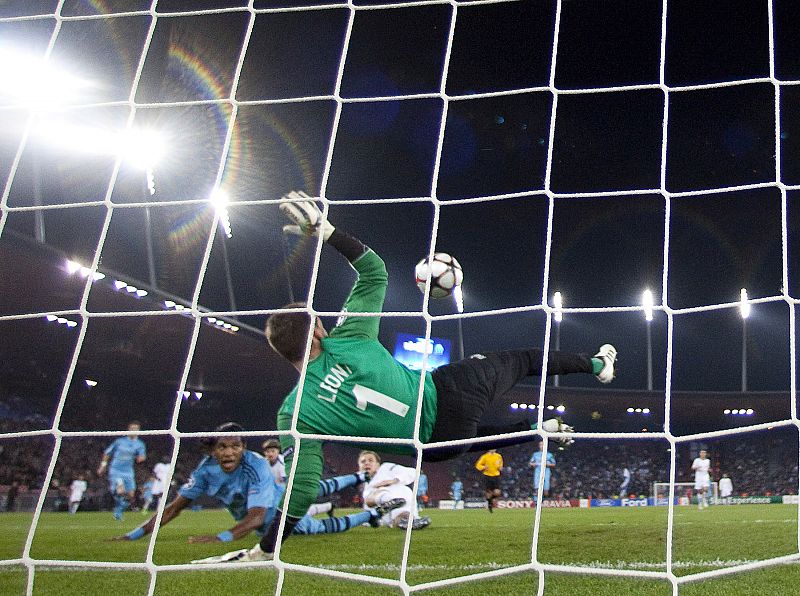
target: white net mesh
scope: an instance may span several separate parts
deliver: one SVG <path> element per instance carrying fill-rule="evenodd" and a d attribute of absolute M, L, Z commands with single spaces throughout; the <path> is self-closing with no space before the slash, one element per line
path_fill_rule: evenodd
<path fill-rule="evenodd" d="M 2 196 L 0 234 L 11 234 L 9 220 L 33 213 L 37 230 L 43 230 L 43 218 L 94 207 L 102 213 L 97 244 L 85 275 L 78 308 L 25 310 L 0 316 L 0 323 L 49 317 L 78 328 L 51 429 L 3 433 L 2 438 L 53 437 L 54 445 L 42 486 L 49 487 L 65 438 L 122 436 L 126 431 L 65 431 L 61 421 L 91 325 L 97 320 L 173 316 L 177 309 L 190 320 L 188 350 L 182 362 L 179 386 L 167 429 L 142 431 L 144 438 L 158 435 L 174 438 L 170 466 L 175 469 L 182 440 L 209 434 L 179 430 L 178 421 L 203 323 L 228 325 L 233 333 L 232 316 L 269 314 L 273 309 L 237 310 L 231 294 L 230 308 L 205 308 L 201 293 L 221 220 L 228 217 L 224 208 L 216 209 L 196 265 L 199 273 L 182 300 L 170 300 L 164 310 L 97 310 L 90 307 L 92 280 L 106 269 L 100 265 L 112 224 L 124 211 L 208 204 L 218 198 L 217 189 L 236 186 L 231 164 L 243 150 L 236 125 L 250 107 L 333 102 L 330 136 L 322 146 L 319 194 L 327 213 L 330 208 L 329 185 L 336 163 L 336 139 L 343 129 L 343 111 L 346 106 L 376 105 L 376 116 L 402 102 L 441 101 L 441 112 L 427 153 L 432 156 L 429 193 L 407 193 L 372 199 L 336 199 L 336 206 L 419 202 L 433 207 L 430 253 L 436 246 L 442 208 L 533 196 L 546 200 L 547 233 L 543 235 L 544 272 L 541 299 L 529 305 L 454 315 L 430 315 L 426 297 L 422 309 L 427 338 L 435 322 L 516 313 L 538 312 L 546 314 L 545 345 L 551 345 L 553 307 L 548 303 L 556 202 L 569 199 L 619 197 L 635 201 L 638 195 L 659 195 L 664 207 L 662 293 L 655 306 L 667 319 L 664 431 L 635 433 L 583 433 L 580 437 L 598 439 L 663 439 L 670 445 L 670 482 L 662 488 L 669 503 L 666 530 L 665 571 L 583 567 L 545 563 L 539 559 L 541 508 L 535 512 L 530 562 L 476 574 L 423 583 L 411 583 L 407 574 L 412 532 L 406 532 L 398 580 L 284 562 L 276 551 L 277 593 L 282 591 L 286 571 L 301 571 L 395 587 L 405 593 L 525 572 L 538 574 L 538 594 L 544 593 L 548 572 L 622 576 L 668 581 L 676 594 L 683 583 L 800 559 L 800 552 L 689 575 L 673 573 L 674 504 L 678 447 L 691 441 L 721 438 L 741 432 L 800 426 L 796 406 L 796 303 L 789 293 L 788 192 L 800 188 L 786 184 L 781 173 L 781 93 L 800 81 L 779 80 L 775 71 L 774 6 L 767 1 L 769 74 L 709 84 L 667 85 L 666 72 L 668 2 L 661 8 L 659 82 L 571 89 L 558 87 L 559 28 L 566 1 L 554 3 L 548 82 L 497 91 L 448 92 L 451 56 L 461 14 L 486 4 L 528 4 L 524 0 L 426 1 L 387 4 L 351 2 L 224 3 L 202 10 L 183 10 L 178 2 L 138 2 L 136 8 L 114 11 L 105 2 L 73 3 L 60 0 L 41 14 L 29 4 L 9 8 L 0 21 L 6 27 L 23 25 L 46 42 L 41 53 L 49 60 L 71 24 L 99 22 L 124 28 L 123 19 L 136 20 L 139 34 L 126 50 L 137 55 L 124 98 L 105 88 L 90 101 L 70 100 L 59 106 L 47 99 L 31 107 L 30 91 L 19 77 L 3 93 L 2 114 L 16 119 L 17 132 Z M 670 426 L 672 402 L 673 324 L 679 316 L 739 307 L 735 301 L 674 308 L 667 297 L 673 200 L 685 197 L 758 190 L 771 188 L 780 194 L 781 284 L 779 292 L 750 301 L 754 304 L 779 303 L 788 306 L 790 388 L 790 417 L 739 428 L 687 435 L 674 434 Z M 14 194 L 26 157 L 42 148 L 37 139 L 42 127 L 54 130 L 60 118 L 72 123 L 59 131 L 62 139 L 76 130 L 69 127 L 86 118 L 104 118 L 131 134 L 141 123 L 157 125 L 163 110 L 183 111 L 184 120 L 222 117 L 224 125 L 213 140 L 204 139 L 208 159 L 181 180 L 148 168 L 147 193 L 164 192 L 158 204 L 124 195 L 121 189 L 131 184 L 125 165 L 136 139 L 83 138 L 94 150 L 112 153 L 107 184 L 98 192 L 96 180 L 80 181 L 63 198 L 23 200 Z M 667 161 L 671 102 L 693 91 L 762 84 L 772 89 L 766 95 L 773 104 L 775 171 L 758 181 L 669 191 Z M 560 100 L 570 95 L 595 100 L 602 95 L 650 90 L 661 97 L 662 119 L 658 183 L 615 187 L 600 191 L 555 192 L 552 179 Z M 542 184 L 524 188 L 443 201 L 439 188 L 449 110 L 465 101 L 540 94 L 551 98 Z M 435 90 L 380 96 L 360 91 L 355 82 L 343 93 L 343 81 L 357 21 L 369 14 L 435 9 L 447 14 L 440 78 Z M 264 49 L 251 46 L 254 29 L 273 17 L 319 13 L 337 10 L 344 22 L 342 46 L 324 57 L 336 65 L 331 94 L 310 94 L 299 88 L 271 93 L 268 100 L 240 84 L 250 51 Z M 201 21 L 219 14 L 240 20 L 238 46 L 225 48 L 234 70 L 228 86 L 210 94 L 191 91 L 186 70 L 173 72 L 163 63 L 165 84 L 159 93 L 139 88 L 143 77 L 159 67 L 148 63 L 148 54 L 164 21 L 180 20 L 185 36 L 199 35 Z M 33 594 L 37 569 L 61 566 L 147 570 L 150 578 L 147 594 L 154 594 L 158 572 L 191 569 L 190 565 L 157 565 L 153 557 L 158 535 L 158 522 L 142 563 L 59 560 L 35 558 L 30 553 L 48 491 L 41 490 L 21 556 L 1 561 L 4 566 L 23 564 L 28 570 L 27 592 Z M 239 194 L 237 206 L 273 207 L 286 187 Z M 641 306 L 600 306 L 564 310 L 568 313 L 625 313 L 641 317 Z M 204 192 L 182 192 L 181 185 L 192 175 L 205 176 Z M 419 474 L 423 445 L 418 436 L 420 412 L 418 408 L 414 440 L 394 440 L 417 448 L 416 468 Z M 316 247 L 308 295 L 316 294 L 322 243 Z M 544 381 L 539 388 L 537 420 L 542 424 L 546 390 Z M 342 442 L 387 443 L 383 438 L 341 437 Z M 331 316 L 342 314 L 324 309 L 311 302 L 310 313 Z M 323 438 L 296 432 L 297 409 L 291 433 L 292 437 Z M 74 151 L 82 139 L 71 139 L 63 153 Z M 176 138 L 174 145 L 192 145 L 197 139 Z M 381 316 L 413 317 L 416 311 Z M 198 67 L 193 70 L 199 79 L 209 74 Z M 467 440 L 442 443 L 437 446 L 475 442 Z M 155 286 L 151 254 L 150 286 Z M 552 434 L 543 433 L 545 451 Z M 291 494 L 294 473 L 289 476 L 287 490 Z M 165 506 L 162 500 L 158 509 L 159 523 Z M 244 434 L 262 436 L 265 429 Z M 177 93 L 170 86 L 190 88 Z"/>

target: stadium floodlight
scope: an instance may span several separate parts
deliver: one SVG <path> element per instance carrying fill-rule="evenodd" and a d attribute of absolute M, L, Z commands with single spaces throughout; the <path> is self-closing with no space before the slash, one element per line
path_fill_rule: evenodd
<path fill-rule="evenodd" d="M 177 304 L 173 301 L 169 300 L 165 300 L 164 303 L 165 307 L 168 308 L 174 308 L 176 305 Z"/>
<path fill-rule="evenodd" d="M 58 317 L 54 315 L 50 314 L 49 314 L 45 316 L 45 317 L 48 322 L 52 322 L 57 320 Z"/>
<path fill-rule="evenodd" d="M 89 387 L 95 387 L 98 383 L 98 381 L 90 379 L 85 379 L 85 384 Z"/>
<path fill-rule="evenodd" d="M 127 287 L 128 286 L 127 282 L 120 280 L 114 280 L 113 284 L 115 288 L 115 289 L 120 290 Z"/>
<path fill-rule="evenodd" d="M 0 47 L 0 93 L 19 99 L 23 103 L 31 105 L 50 104 L 58 104 L 79 98 L 81 91 L 94 85 L 93 83 L 68 72 L 60 65 L 56 65 L 39 56 L 27 54 L 9 47 Z"/>
<path fill-rule="evenodd" d="M 67 260 L 66 265 L 67 272 L 71 275 L 75 273 L 79 270 L 80 270 L 82 266 L 78 262 L 71 260 Z"/>
<path fill-rule="evenodd" d="M 210 201 L 214 207 L 219 216 L 220 225 L 222 226 L 227 238 L 232 238 L 232 231 L 228 209 L 228 206 L 230 202 L 229 194 L 224 190 L 217 187 L 211 192 Z"/>
<path fill-rule="evenodd" d="M 754 410 L 749 408 L 748 408 L 745 413 L 749 416 L 754 414 Z"/>
<path fill-rule="evenodd" d="M 724 409 L 723 413 L 726 415 L 729 415 L 731 412 L 731 410 L 729 409 Z"/>
<path fill-rule="evenodd" d="M 136 293 L 137 297 L 141 297 L 140 298 L 148 295 L 148 292 L 145 290 L 141 289 L 137 289 L 135 293 Z"/>
<path fill-rule="evenodd" d="M 202 392 L 195 392 L 194 395 L 196 399 L 196 400 L 200 400 L 202 398 L 203 394 Z"/>
<path fill-rule="evenodd" d="M 563 318 L 562 307 L 563 309 L 563 302 L 562 295 L 560 291 L 555 291 L 553 298 L 553 305 L 555 309 L 554 313 L 554 317 L 555 321 L 560 323 Z"/>
<path fill-rule="evenodd" d="M 149 170 L 162 158 L 165 152 L 165 144 L 160 134 L 153 131 L 132 129 L 126 130 L 103 129 L 98 127 L 79 126 L 50 119 L 41 119 L 36 130 L 37 135 L 46 139 L 50 144 L 68 149 L 73 152 L 117 156 L 137 168 Z"/>
<path fill-rule="evenodd" d="M 515 402 L 514 402 L 510 404 L 510 408 L 513 410 L 515 410 L 519 408 L 519 404 Z"/>
<path fill-rule="evenodd" d="M 653 294 L 650 289 L 645 289 L 642 296 L 642 302 L 644 310 L 645 317 L 648 322 L 653 321 L 653 313 L 654 303 Z"/>
<path fill-rule="evenodd" d="M 751 312 L 751 306 L 748 300 L 748 296 L 746 288 L 742 288 L 740 292 L 740 312 L 742 319 L 747 319 Z"/>
<path fill-rule="evenodd" d="M 464 313 L 464 304 L 463 291 L 460 284 L 454 287 L 453 291 L 453 295 L 456 307 L 458 313 Z"/>
<path fill-rule="evenodd" d="M 519 408 L 524 410 L 528 408 L 528 404 L 524 403 L 520 403 L 519 406 Z"/>
<path fill-rule="evenodd" d="M 640 408 L 636 408 L 635 411 L 637 413 L 642 413 L 642 409 Z"/>
<path fill-rule="evenodd" d="M 626 413 L 632 413 L 634 412 L 634 408 L 632 407 L 628 407 L 626 411 L 628 412 Z"/>
<path fill-rule="evenodd" d="M 650 409 L 648 408 L 643 408 L 641 413 L 648 414 L 650 413 Z"/>
<path fill-rule="evenodd" d="M 565 407 L 564 405 L 559 405 L 555 408 L 557 412 L 562 413 L 564 412 L 566 408 Z"/>
<path fill-rule="evenodd" d="M 71 320 L 67 320 L 66 323 L 67 327 L 69 328 L 73 328 L 77 326 L 77 322 Z"/>
<path fill-rule="evenodd" d="M 548 405 L 547 408 L 549 410 L 554 410 L 555 408 L 556 407 L 552 405 Z"/>

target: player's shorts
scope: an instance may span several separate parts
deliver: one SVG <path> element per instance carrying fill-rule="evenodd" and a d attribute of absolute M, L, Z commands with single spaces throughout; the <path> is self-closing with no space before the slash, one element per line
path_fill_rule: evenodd
<path fill-rule="evenodd" d="M 694 486 L 695 490 L 708 489 L 709 487 L 709 479 L 708 475 L 701 477 L 696 477 Z"/>
<path fill-rule="evenodd" d="M 389 499 L 400 498 L 405 500 L 405 505 L 392 510 L 383 516 L 380 521 L 381 526 L 388 526 L 392 525 L 395 519 L 403 513 L 416 515 L 417 511 L 417 503 L 414 495 L 410 488 L 403 485 L 396 484 L 387 487 L 383 487 L 373 491 L 367 495 L 364 495 L 365 501 L 367 496 L 376 496 L 378 492 L 384 492 Z"/>
<path fill-rule="evenodd" d="M 545 491 L 550 491 L 550 478 L 551 476 L 548 469 L 545 474 L 543 489 Z M 533 482 L 534 490 L 538 490 L 539 486 L 539 479 L 540 477 L 538 473 L 534 472 L 533 478 Z"/>
<path fill-rule="evenodd" d="M 500 476 L 488 476 L 484 475 L 484 486 L 487 491 L 500 490 Z"/>
<path fill-rule="evenodd" d="M 520 381 L 529 375 L 540 375 L 543 353 L 539 348 L 483 353 L 440 367 L 432 372 L 432 379 L 437 391 L 437 416 L 429 443 L 511 432 L 531 430 L 530 423 L 524 422 L 504 425 L 501 429 L 478 428 L 479 421 L 494 399 L 507 393 Z M 548 358 L 548 375 L 580 372 L 591 373 L 593 369 L 589 356 L 550 351 Z M 486 451 L 486 444 L 477 443 L 472 446 L 466 445 L 429 449 L 424 450 L 423 460 L 428 461 L 441 461 L 450 459 L 468 451 Z M 493 446 L 511 445 L 531 441 L 530 437 L 520 437 L 503 441 L 492 441 Z"/>
<path fill-rule="evenodd" d="M 462 500 L 462 493 L 453 493 L 453 500 L 457 502 Z"/>
<path fill-rule="evenodd" d="M 133 474 L 114 472 L 109 472 L 109 490 L 113 493 L 117 493 L 118 487 L 121 483 L 126 493 L 133 492 L 136 488 L 135 478 Z"/>

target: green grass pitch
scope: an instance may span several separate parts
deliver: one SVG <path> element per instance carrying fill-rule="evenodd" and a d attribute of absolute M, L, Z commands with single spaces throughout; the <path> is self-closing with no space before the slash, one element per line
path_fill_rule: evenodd
<path fill-rule="evenodd" d="M 543 509 L 537 556 L 541 563 L 665 572 L 667 508 Z M 407 580 L 411 585 L 500 569 L 530 562 L 534 510 L 498 510 L 492 514 L 485 510 L 450 511 L 428 510 L 433 520 L 432 526 L 413 535 L 408 562 Z M 798 552 L 798 508 L 790 505 L 716 506 L 702 512 L 693 507 L 675 508 L 672 570 L 677 575 L 685 575 Z M 149 541 L 111 542 L 107 539 L 131 529 L 146 519 L 141 513 L 128 512 L 123 523 L 115 522 L 110 513 L 42 514 L 30 552 L 35 559 L 125 562 L 144 562 Z M 357 528 L 349 532 L 335 535 L 293 537 L 285 546 L 281 557 L 290 562 L 385 578 L 399 579 L 404 534 L 398 530 Z M 270 568 L 233 571 L 159 571 L 154 592 L 159 595 L 266 594 L 273 592 L 278 575 Z M 155 564 L 177 564 L 255 544 L 254 536 L 231 544 L 188 545 L 188 535 L 217 532 L 231 526 L 231 518 L 222 510 L 198 512 L 186 512 L 159 533 L 154 552 Z M 147 594 L 150 578 L 146 571 L 86 570 L 38 567 L 35 575 L 34 595 Z M 693 595 L 769 594 L 776 596 L 800 593 L 800 566 L 790 563 L 680 586 L 680 594 Z M 669 581 L 553 572 L 546 572 L 544 594 L 549 596 L 672 595 Z M 325 595 L 400 594 L 400 589 L 287 571 L 283 593 Z M 449 595 L 476 594 L 535 594 L 538 587 L 537 573 L 525 572 L 427 590 L 423 594 Z M 20 558 L 32 515 L 0 514 L 0 559 Z M 27 571 L 21 566 L 0 566 L 0 594 L 25 594 Z"/>

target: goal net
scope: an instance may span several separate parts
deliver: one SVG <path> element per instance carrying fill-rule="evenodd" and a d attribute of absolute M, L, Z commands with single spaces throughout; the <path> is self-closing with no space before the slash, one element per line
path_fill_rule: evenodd
<path fill-rule="evenodd" d="M 192 445 L 230 417 L 246 422 L 248 439 L 289 435 L 299 445 L 296 408 L 291 431 L 276 432 L 273 404 L 259 398 L 290 391 L 292 370 L 266 348 L 262 331 L 265 318 L 296 298 L 331 324 L 339 316 L 350 270 L 324 256 L 321 241 L 295 245 L 283 234 L 278 202 L 288 190 L 305 190 L 340 225 L 383 254 L 393 248 L 392 289 L 381 317 L 383 334 L 410 330 L 425 341 L 470 330 L 483 341 L 470 350 L 533 345 L 582 352 L 612 340 L 626 365 L 616 387 L 642 391 L 658 405 L 628 408 L 627 424 L 604 426 L 617 415 L 587 407 L 583 440 L 662 442 L 669 454 L 669 482 L 654 485 L 654 497 L 668 500 L 657 560 L 645 569 L 550 557 L 548 515 L 537 507 L 525 542 L 509 561 L 432 565 L 437 547 L 404 533 L 396 564 L 339 564 L 350 537 L 342 537 L 326 563 L 286 555 L 282 542 L 268 565 L 208 566 L 264 583 L 265 591 L 290 592 L 298 575 L 369 584 L 404 594 L 478 581 L 531 580 L 521 589 L 542 594 L 557 578 L 610 576 L 680 588 L 683 584 L 800 560 L 799 505 L 786 550 L 700 572 L 677 573 L 675 503 L 683 493 L 680 454 L 689 443 L 775 429 L 796 431 L 797 305 L 800 68 L 795 60 L 797 17 L 790 2 L 762 0 L 743 7 L 673 2 L 529 0 L 92 0 L 0 3 L 0 144 L 2 284 L 0 331 L 4 358 L 0 442 L 22 462 L 46 454 L 26 480 L 34 509 L 0 566 L 22 574 L 25 593 L 34 594 L 52 568 L 97 574 L 122 569 L 147 578 L 138 590 L 149 595 L 196 567 L 162 556 L 175 535 L 160 532 L 167 499 L 159 501 L 154 529 L 138 552 L 116 542 L 95 551 L 77 528 L 59 533 L 48 510 L 66 494 L 62 470 L 93 470 L 106 444 L 126 434 L 129 420 L 146 419 L 140 438 L 168 464 L 170 478 L 185 478 Z M 737 391 L 741 356 L 741 412 L 753 412 L 748 386 L 782 391 L 778 413 L 757 419 L 690 416 L 710 422 L 697 432 L 677 390 Z M 438 250 L 453 252 L 465 269 L 465 301 L 453 308 L 420 295 L 411 278 L 414 263 Z M 417 477 L 422 468 L 419 406 L 414 435 L 406 439 L 335 437 L 343 445 L 400 443 L 414 448 Z M 553 386 L 543 379 L 525 405 L 541 428 Z M 559 436 L 541 430 L 520 433 L 550 446 Z M 464 438 L 435 446 L 468 446 L 478 441 Z M 751 309 L 771 315 L 743 323 Z M 648 302 L 639 300 L 645 281 L 653 289 Z M 586 548 L 586 537 L 577 537 L 570 553 Z M 292 468 L 285 489 L 291 495 L 296 477 Z"/>
<path fill-rule="evenodd" d="M 698 492 L 695 488 L 695 484 L 687 482 L 676 482 L 671 486 L 674 486 L 673 497 L 674 504 L 682 505 L 697 504 Z M 654 504 L 660 506 L 665 506 L 669 504 L 670 486 L 670 482 L 654 482 L 652 489 L 652 496 L 654 500 Z M 719 497 L 718 482 L 710 482 L 707 496 L 710 500 L 711 504 L 717 504 Z"/>

